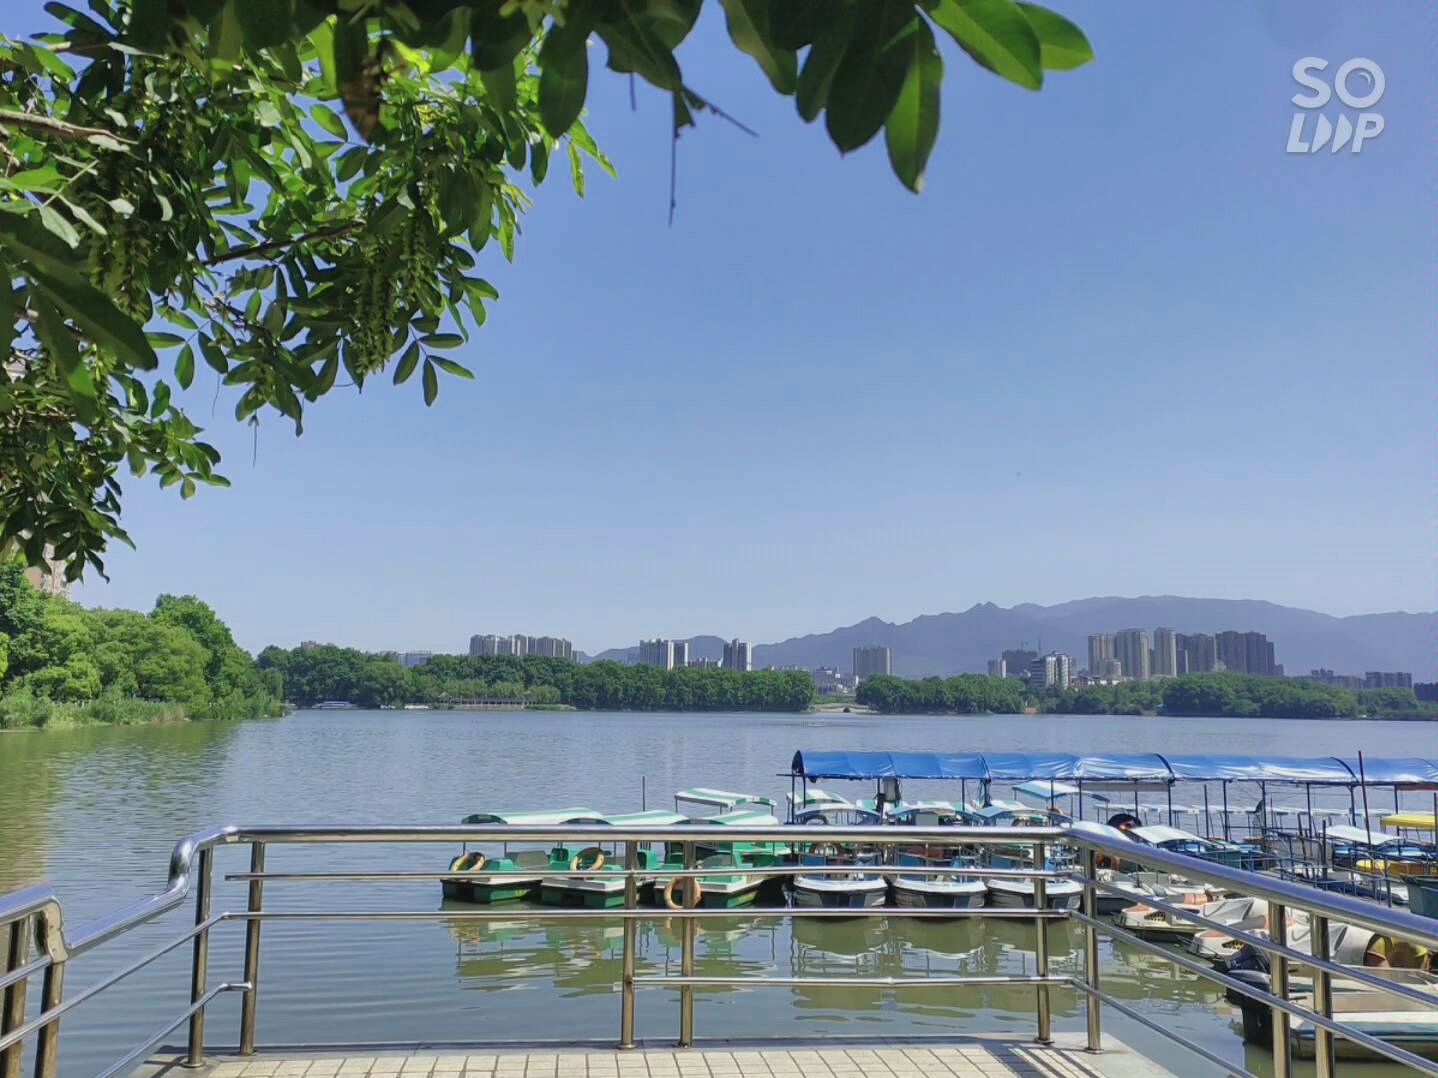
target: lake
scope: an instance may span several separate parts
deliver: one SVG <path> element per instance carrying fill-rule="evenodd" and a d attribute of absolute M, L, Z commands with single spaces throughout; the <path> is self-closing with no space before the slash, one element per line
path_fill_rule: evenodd
<path fill-rule="evenodd" d="M 1266 753 L 1289 755 L 1433 755 L 1434 727 L 1425 723 L 1038 716 L 892 717 L 821 715 L 306 711 L 279 720 L 0 735 L 0 892 L 47 880 L 59 890 L 70 930 L 164 886 L 168 856 L 178 837 L 216 823 L 453 823 L 472 811 L 586 805 L 607 813 L 671 805 L 674 790 L 701 784 L 783 797 L 795 748 Z M 619 926 L 606 921 L 536 922 L 519 906 L 505 923 L 276 921 L 265 926 L 258 1032 L 261 1045 L 318 1041 L 470 1041 L 532 1037 L 615 1038 L 618 1021 Z M 704 925 L 698 941 L 698 974 L 892 975 L 1032 971 L 1032 927 L 1012 922 L 790 922 L 747 914 Z M 1033 1033 L 1032 989 L 798 988 L 699 991 L 695 1027 L 700 1037 L 938 1034 L 982 1030 Z M 64 1019 L 61 1073 L 91 1073 L 152 1032 L 188 1002 L 188 950 L 183 948 Z M 1237 1016 L 1215 987 L 1152 957 L 1103 944 L 1106 988 L 1224 1056 L 1243 1061 L 1246 1050 L 1229 1025 Z M 270 885 L 266 908 L 437 909 L 438 884 L 427 882 Z M 456 851 L 444 846 L 341 846 L 270 849 L 268 870 L 439 870 Z M 193 914 L 188 907 L 73 962 L 65 986 L 72 993 L 175 935 Z M 1107 1011 L 1104 1027 L 1187 1076 L 1218 1072 Z M 639 971 L 679 970 L 679 926 L 660 919 L 641 926 Z M 640 989 L 636 1015 L 639 1036 L 673 1039 L 678 1021 L 673 992 Z M 212 934 L 210 981 L 239 980 L 243 928 L 232 922 Z M 237 1039 L 238 999 L 223 996 L 209 1011 L 208 1041 L 232 1045 Z M 1081 1030 L 1084 1015 L 1070 994 L 1055 990 L 1055 1027 Z M 1055 964 L 1063 969 L 1082 960 L 1078 933 L 1055 929 Z M 242 884 L 218 884 L 214 909 L 242 908 Z M 244 849 L 217 850 L 217 872 L 245 872 Z M 936 783 L 911 783 L 905 796 L 958 796 Z M 1234 804 L 1252 806 L 1258 790 L 1237 786 Z M 1344 1075 L 1393 1073 L 1393 1067 L 1345 1067 Z M 1247 1050 L 1247 1066 L 1266 1072 L 1266 1053 Z"/>

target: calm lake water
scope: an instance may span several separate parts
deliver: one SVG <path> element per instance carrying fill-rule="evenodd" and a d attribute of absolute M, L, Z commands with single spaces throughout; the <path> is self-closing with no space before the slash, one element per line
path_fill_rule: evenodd
<path fill-rule="evenodd" d="M 163 887 L 170 850 L 180 836 L 214 823 L 451 823 L 474 811 L 583 804 L 608 813 L 669 805 L 674 789 L 703 784 L 783 796 L 789 759 L 796 748 L 1224 752 L 1306 755 L 1434 755 L 1434 727 L 1417 723 L 990 716 L 966 718 L 663 714 L 303 712 L 274 721 L 0 735 L 0 892 L 44 880 L 58 887 L 70 930 Z M 474 1041 L 525 1038 L 613 1039 L 617 1032 L 621 928 L 607 922 L 536 922 L 519 905 L 505 922 L 277 922 L 265 924 L 258 1034 L 261 1043 Z M 698 942 L 698 973 L 882 975 L 1032 971 L 1033 929 L 1011 922 L 790 922 L 747 915 L 705 924 Z M 1032 1034 L 1033 991 L 1028 989 L 767 988 L 699 992 L 695 1026 L 700 1037 L 944 1034 L 983 1030 Z M 65 1018 L 61 1073 L 90 1074 L 159 1027 L 188 1002 L 188 950 L 183 948 Z M 1105 986 L 1166 1025 L 1260 1072 L 1269 1070 L 1266 1053 L 1245 1049 L 1230 1025 L 1238 1017 L 1213 986 L 1150 957 L 1104 944 Z M 438 909 L 436 882 L 270 885 L 267 909 Z M 269 870 L 437 869 L 455 852 L 446 846 L 272 847 Z M 71 994 L 168 939 L 193 916 L 187 908 L 72 963 L 66 988 Z M 1104 1027 L 1185 1075 L 1219 1073 L 1108 1011 Z M 679 970 L 679 926 L 663 918 L 640 927 L 640 972 Z M 672 1039 L 678 1026 L 674 992 L 641 989 L 636 1016 L 640 1036 Z M 231 922 L 212 935 L 210 981 L 240 980 L 243 928 Z M 212 1005 L 207 1031 L 210 1044 L 237 1040 L 237 995 Z M 1082 1029 L 1083 1013 L 1070 993 L 1054 992 L 1056 1029 Z M 1072 967 L 1082 959 L 1079 934 L 1055 929 L 1055 964 Z M 242 884 L 219 884 L 214 909 L 242 908 Z M 218 872 L 245 872 L 244 849 L 218 850 Z M 909 797 L 957 795 L 935 783 L 906 785 Z M 1344 1075 L 1395 1074 L 1394 1067 L 1345 1067 Z M 1234 804 L 1252 806 L 1257 789 L 1233 788 Z"/>

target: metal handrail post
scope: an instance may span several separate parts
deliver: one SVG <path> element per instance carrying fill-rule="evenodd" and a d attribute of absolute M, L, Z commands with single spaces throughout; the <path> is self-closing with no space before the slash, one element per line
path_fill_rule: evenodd
<path fill-rule="evenodd" d="M 213 850 L 207 846 L 199 852 L 195 887 L 195 921 L 197 925 L 203 924 L 209 917 L 212 884 Z M 193 945 L 191 989 L 191 1005 L 200 1003 L 206 992 L 208 951 L 208 929 L 196 934 Z M 204 1007 L 199 1007 L 190 1017 L 187 1055 L 183 1065 L 189 1068 L 198 1068 L 204 1064 Z"/>
<path fill-rule="evenodd" d="M 26 1010 L 27 978 L 22 978 L 6 986 L 0 1000 L 0 1036 L 10 1033 L 25 1022 Z M 25 965 L 28 956 L 29 936 L 32 919 L 28 914 L 13 921 L 8 925 L 5 972 L 11 972 Z M 23 1040 L 0 1051 L 0 1078 L 21 1078 L 24 1045 Z"/>
<path fill-rule="evenodd" d="M 1097 901 L 1097 889 L 1094 884 L 1097 877 L 1097 854 L 1094 849 L 1085 847 L 1083 852 L 1085 881 L 1083 896 L 1083 909 L 1090 922 L 1084 925 L 1085 973 L 1085 982 L 1092 991 L 1086 993 L 1087 1033 L 1086 1050 L 1091 1053 L 1101 1052 L 1101 1000 L 1097 994 L 1100 989 L 1099 980 L 1099 940 L 1098 931 L 1093 922 L 1098 920 Z"/>
<path fill-rule="evenodd" d="M 697 877 L 687 877 L 684 884 L 683 923 L 681 962 L 681 975 L 686 978 L 694 976 L 697 922 L 688 912 L 694 910 L 697 888 Z M 692 1047 L 694 1027 L 694 990 L 692 985 L 684 984 L 680 986 L 680 1024 L 678 1046 L 682 1048 Z M 685 842 L 683 846 L 683 865 L 686 870 L 693 870 L 697 864 L 696 848 L 694 842 Z"/>
<path fill-rule="evenodd" d="M 59 1036 L 59 1019 L 42 1026 L 38 1032 L 34 1071 L 35 1078 L 55 1078 L 57 1071 Z M 47 967 L 42 980 L 41 1003 L 41 1015 L 59 1006 L 62 1002 L 65 962 L 56 962 Z"/>
<path fill-rule="evenodd" d="M 1332 1031 L 1315 1024 L 1315 1078 L 1333 1078 L 1335 1067 L 1335 1056 Z M 1324 1018 L 1332 1018 L 1333 1006 L 1331 973 L 1321 966 L 1315 965 L 1313 969 L 1313 1011 Z M 1330 922 L 1326 916 L 1315 914 L 1310 919 L 1311 944 L 1314 957 L 1326 961 L 1331 959 L 1330 934 Z"/>
<path fill-rule="evenodd" d="M 1290 1016 L 1285 1010 L 1271 1006 L 1273 1073 L 1275 1078 L 1290 1078 L 1292 1067 L 1291 1063 Z M 1287 999 L 1289 994 L 1289 971 L 1287 957 L 1281 953 L 1273 953 L 1270 957 L 1270 993 L 1281 999 Z M 1281 946 L 1287 946 L 1287 906 L 1277 903 L 1270 903 L 1269 910 L 1271 937 L 1275 943 Z"/>
<path fill-rule="evenodd" d="M 1042 983 L 1036 986 L 1037 1044 L 1052 1044 L 1050 990 L 1048 985 Z M 1036 920 L 1036 975 L 1046 979 L 1050 973 L 1049 920 L 1040 915 Z M 1041 913 L 1047 909 L 1047 880 L 1042 876 L 1036 876 L 1033 881 L 1034 911 Z M 1047 866 L 1047 851 L 1044 843 L 1036 842 L 1033 847 L 1034 867 L 1041 871 Z"/>
<path fill-rule="evenodd" d="M 245 1056 L 254 1054 L 257 999 L 259 976 L 261 922 L 260 918 L 251 918 L 246 923 L 244 966 L 244 980 L 248 987 L 243 992 L 241 1007 L 239 1054 Z M 248 887 L 248 911 L 255 912 L 262 911 L 263 879 L 250 879 Z M 266 849 L 264 842 L 251 843 L 250 871 L 253 875 L 264 871 Z"/>
<path fill-rule="evenodd" d="M 625 918 L 623 925 L 623 941 L 620 1031 L 617 1047 L 622 1050 L 634 1049 L 636 950 L 638 921 L 632 918 Z M 626 842 L 625 863 L 626 875 L 624 897 L 626 909 L 636 909 L 638 904 L 638 892 L 637 879 L 633 873 L 638 867 L 638 843 L 632 839 Z"/>

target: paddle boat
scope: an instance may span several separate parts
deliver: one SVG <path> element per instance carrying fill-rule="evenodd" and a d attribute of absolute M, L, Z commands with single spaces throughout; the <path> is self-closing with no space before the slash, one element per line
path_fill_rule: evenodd
<path fill-rule="evenodd" d="M 442 896 L 447 900 L 485 904 L 528 898 L 534 896 L 545 873 L 567 869 L 575 853 L 562 845 L 549 850 L 533 849 L 510 851 L 510 843 L 505 843 L 500 853 L 490 856 L 466 846 L 450 863 L 449 869 L 459 875 L 442 880 Z M 584 806 L 551 810 L 475 813 L 460 821 L 465 825 L 500 824 L 520 826 L 552 826 L 602 822 L 603 815 Z"/>
<path fill-rule="evenodd" d="M 573 854 L 563 869 L 572 872 L 584 872 L 583 876 L 543 876 L 539 888 L 540 900 L 547 905 L 576 905 L 588 908 L 612 908 L 625 904 L 625 882 L 623 856 L 605 850 L 602 844 L 588 847 Z M 690 822 L 682 814 L 661 810 L 650 810 L 642 812 L 601 817 L 597 822 L 611 826 L 632 829 L 667 827 Z M 637 868 L 648 873 L 637 878 L 639 898 L 644 901 L 653 887 L 654 875 L 662 861 L 657 851 L 644 847 L 637 850 Z"/>
<path fill-rule="evenodd" d="M 1137 841 L 1157 848 L 1211 862 L 1252 871 L 1260 871 L 1274 864 L 1274 858 L 1255 845 L 1235 843 L 1214 839 L 1208 839 L 1178 828 L 1160 825 L 1133 828 L 1128 834 Z"/>
<path fill-rule="evenodd" d="M 978 851 L 972 844 L 954 843 L 917 843 L 911 846 L 896 848 L 896 871 L 888 874 L 888 883 L 898 907 L 922 909 L 970 909 L 983 907 L 988 899 L 988 887 L 978 875 L 944 875 L 902 871 L 903 869 L 940 868 L 976 869 L 979 864 Z M 945 826 L 982 824 L 982 818 L 947 803 L 926 802 L 902 807 L 888 817 L 887 822 L 897 826 Z"/>
<path fill-rule="evenodd" d="M 1429 1060 L 1438 1060 L 1438 975 L 1418 969 L 1367 967 L 1364 972 L 1432 996 L 1431 1004 L 1382 991 L 1363 983 L 1335 976 L 1331 983 L 1334 1020 L 1375 1038 L 1404 1049 Z M 1272 1045 L 1272 1011 L 1266 1004 L 1230 990 L 1227 997 L 1241 1009 L 1243 1039 L 1252 1045 Z M 1316 1050 L 1313 1023 L 1295 1017 L 1291 1026 L 1290 1041 L 1295 1057 L 1312 1059 Z M 1350 1040 L 1340 1037 L 1334 1039 L 1335 1056 L 1342 1059 L 1364 1059 L 1385 1058 Z M 1296 987 L 1291 997 L 1298 1006 L 1313 1010 L 1315 1003 L 1311 988 Z"/>
<path fill-rule="evenodd" d="M 1119 912 L 1115 920 L 1119 926 L 1143 938 L 1161 942 L 1187 943 L 1198 933 L 1209 930 L 1204 926 L 1139 902 Z M 1207 902 L 1198 901 L 1198 896 L 1183 896 L 1184 902 L 1169 902 L 1177 906 L 1188 907 L 1209 920 L 1228 925 L 1233 925 L 1266 917 L 1268 904 L 1265 900 L 1246 896 L 1222 898 Z"/>
<path fill-rule="evenodd" d="M 794 905 L 800 907 L 845 908 L 867 908 L 884 906 L 889 884 L 876 870 L 880 856 L 874 849 L 796 837 L 798 868 L 789 885 Z M 847 802 L 828 800 L 821 806 L 797 813 L 791 823 L 805 827 L 879 825 L 884 819 L 874 812 Z"/>
<path fill-rule="evenodd" d="M 695 904 L 703 908 L 731 909 L 752 905 L 765 889 L 783 891 L 783 876 L 747 875 L 731 871 L 694 877 L 697 892 Z M 790 846 L 782 843 L 741 842 L 728 843 L 697 843 L 697 867 L 703 869 L 771 868 L 783 864 L 790 856 Z M 685 877 L 667 874 L 684 867 L 683 844 L 671 843 L 666 857 L 653 881 L 652 892 L 654 904 L 677 910 L 685 905 Z M 772 814 L 746 809 L 736 809 L 688 822 L 731 827 L 760 827 L 779 826 L 779 821 Z"/>
<path fill-rule="evenodd" d="M 1068 822 L 1063 815 L 1010 802 L 989 804 L 975 813 L 984 825 L 996 827 L 1046 827 Z M 1034 909 L 1036 904 L 1034 878 L 992 876 L 983 880 L 988 893 L 988 905 L 997 908 Z M 1011 845 L 985 847 L 982 861 L 990 869 L 1034 871 L 1036 867 L 1033 847 L 1026 843 L 1017 842 Z M 1046 909 L 1075 909 L 1080 905 L 1083 885 L 1070 879 L 1059 878 L 1046 880 Z M 1073 868 L 1072 855 L 1062 847 L 1050 847 L 1042 866 L 1045 871 L 1066 871 Z"/>

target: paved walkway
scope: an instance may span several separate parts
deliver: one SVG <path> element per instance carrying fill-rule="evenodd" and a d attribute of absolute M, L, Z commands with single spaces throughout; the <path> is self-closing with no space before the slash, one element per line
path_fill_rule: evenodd
<path fill-rule="evenodd" d="M 1104 1054 L 1086 1054 L 1078 1037 L 1060 1034 L 1052 1048 L 1010 1038 L 977 1036 L 947 1043 L 890 1041 L 820 1046 L 757 1047 L 752 1045 L 710 1046 L 687 1050 L 652 1048 L 630 1051 L 571 1049 L 361 1053 L 329 1054 L 300 1057 L 297 1053 L 261 1054 L 245 1059 L 217 1055 L 203 1074 L 208 1078 L 1172 1078 L 1170 1073 L 1108 1036 Z M 157 1060 L 159 1073 L 177 1074 Z"/>

